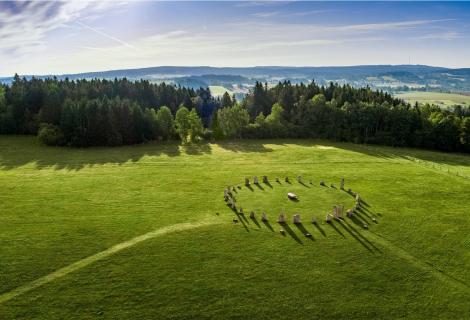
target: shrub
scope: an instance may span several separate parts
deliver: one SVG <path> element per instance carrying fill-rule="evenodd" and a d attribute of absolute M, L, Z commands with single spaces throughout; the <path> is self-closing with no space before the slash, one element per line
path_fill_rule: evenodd
<path fill-rule="evenodd" d="M 46 123 L 40 124 L 40 128 L 38 132 L 38 138 L 40 142 L 46 145 L 53 146 L 61 146 L 65 144 L 65 137 L 63 133 L 59 127 L 58 126 Z"/>

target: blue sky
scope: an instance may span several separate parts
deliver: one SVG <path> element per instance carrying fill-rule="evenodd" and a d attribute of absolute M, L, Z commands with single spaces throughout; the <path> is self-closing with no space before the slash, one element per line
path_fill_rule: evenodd
<path fill-rule="evenodd" d="M 57 74 L 116 69 L 168 65 L 254 66 L 261 65 L 317 66 L 372 64 L 422 64 L 452 67 L 470 67 L 470 2 L 309 2 L 305 1 L 239 2 L 224 1 L 218 2 L 192 1 L 164 2 L 140 1 L 120 2 L 43 2 L 0 2 L 0 76 L 9 76 L 16 72 L 22 74 Z"/>

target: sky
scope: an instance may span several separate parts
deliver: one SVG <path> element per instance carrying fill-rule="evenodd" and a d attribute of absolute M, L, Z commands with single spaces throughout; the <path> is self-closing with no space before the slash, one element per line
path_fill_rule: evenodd
<path fill-rule="evenodd" d="M 252 2 L 212 1 L 172 2 L 138 1 L 119 2 L 115 1 L 89 2 L 78 1 L 58 2 L 41 1 L 33 2 L 18 2 L 0 1 L 0 76 L 11 76 L 15 74 L 59 74 L 158 66 L 316 66 L 388 64 L 421 64 L 449 67 L 470 67 L 470 2 L 330 2 L 286 1 Z"/>

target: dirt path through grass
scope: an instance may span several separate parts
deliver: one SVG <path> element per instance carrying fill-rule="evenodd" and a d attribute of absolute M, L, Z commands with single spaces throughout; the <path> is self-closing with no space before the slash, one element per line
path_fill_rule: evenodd
<path fill-rule="evenodd" d="M 111 256 L 125 249 L 129 248 L 142 242 L 150 239 L 170 233 L 192 229 L 215 224 L 219 222 L 213 220 L 197 223 L 181 223 L 157 229 L 113 246 L 103 251 L 78 261 L 72 264 L 57 270 L 47 275 L 25 284 L 10 291 L 0 295 L 0 304 L 1 304 L 14 298 L 44 285 L 48 283 L 85 267 L 93 263 Z"/>

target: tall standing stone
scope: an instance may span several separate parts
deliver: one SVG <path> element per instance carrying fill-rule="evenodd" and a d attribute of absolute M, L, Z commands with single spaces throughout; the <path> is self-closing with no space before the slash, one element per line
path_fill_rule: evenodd
<path fill-rule="evenodd" d="M 268 221 L 267 215 L 265 211 L 264 213 L 263 211 L 261 220 L 265 222 Z"/>
<path fill-rule="evenodd" d="M 344 190 L 344 178 L 341 179 L 340 188 L 342 190 Z"/>
<path fill-rule="evenodd" d="M 295 224 L 299 224 L 301 223 L 300 214 L 295 214 L 293 217 L 293 223 Z"/>
<path fill-rule="evenodd" d="M 331 214 L 327 214 L 325 220 L 327 223 L 330 223 L 332 219 L 332 215 Z"/>
<path fill-rule="evenodd" d="M 282 213 L 279 215 L 278 222 L 281 223 L 285 223 L 286 221 L 286 217 L 284 213 Z"/>
<path fill-rule="evenodd" d="M 268 177 L 267 176 L 263 176 L 263 183 L 268 184 Z"/>
<path fill-rule="evenodd" d="M 245 186 L 249 186 L 250 184 L 249 178 L 245 178 Z"/>
<path fill-rule="evenodd" d="M 253 181 L 254 184 L 258 184 L 259 182 L 258 181 L 258 177 L 256 176 L 254 176 Z"/>
<path fill-rule="evenodd" d="M 250 212 L 250 217 L 251 219 L 255 219 L 255 212 L 253 211 Z"/>

